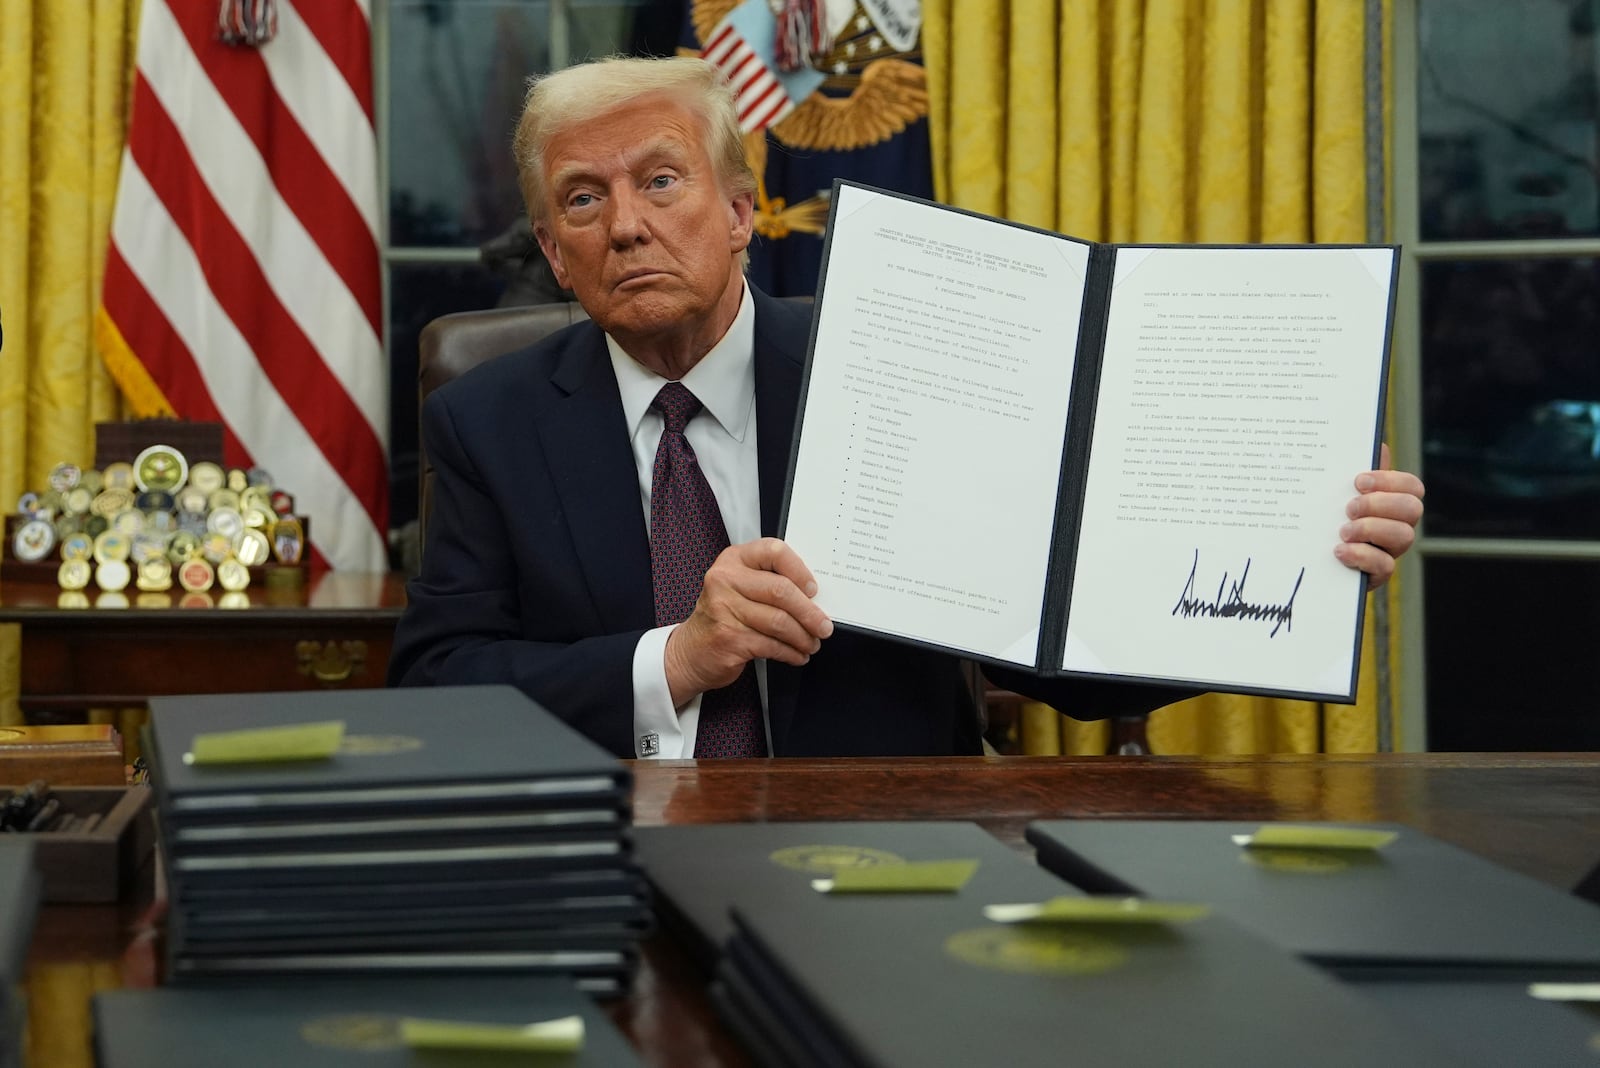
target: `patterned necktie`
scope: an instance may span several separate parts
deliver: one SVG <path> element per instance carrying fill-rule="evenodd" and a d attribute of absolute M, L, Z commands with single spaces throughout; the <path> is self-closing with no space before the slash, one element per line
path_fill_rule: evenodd
<path fill-rule="evenodd" d="M 702 588 L 705 574 L 729 541 L 716 499 L 684 434 L 688 422 L 702 409 L 701 403 L 683 384 L 671 381 L 661 388 L 651 407 L 662 415 L 665 424 L 653 465 L 651 499 L 651 554 L 657 626 L 681 622 L 691 614 Z M 732 685 L 703 693 L 694 756 L 699 757 L 753 757 L 766 755 L 758 688 L 752 664 L 748 664 Z"/>

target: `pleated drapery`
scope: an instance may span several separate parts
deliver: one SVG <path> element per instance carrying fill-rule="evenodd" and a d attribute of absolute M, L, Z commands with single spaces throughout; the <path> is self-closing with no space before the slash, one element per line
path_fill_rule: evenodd
<path fill-rule="evenodd" d="M 95 422 L 121 418 L 119 396 L 96 351 L 93 332 L 119 161 L 124 142 L 138 0 L 8 0 L 0 5 L 0 316 L 5 334 L 0 360 L 0 509 L 11 512 L 23 491 L 44 489 L 47 472 L 59 461 L 92 461 Z M 17 721 L 18 640 L 15 627 L 0 627 L 0 723 Z"/>
<path fill-rule="evenodd" d="M 1369 57 L 1387 42 L 1388 0 L 930 0 L 925 4 L 924 49 L 929 82 L 936 195 L 949 204 L 1096 241 L 1183 243 L 1363 242 L 1370 239 L 1369 222 L 1369 174 L 1386 175 L 1384 167 L 1369 168 L 1369 102 L 1386 87 L 1368 84 Z M 1378 658 L 1372 622 L 1376 597 L 1387 597 L 1387 688 L 1396 689 L 1398 580 L 1369 597 L 1357 704 L 1350 706 L 1212 694 L 1158 711 L 1148 722 L 1152 750 L 1161 753 L 1369 752 L 1378 748 Z M 1070 719 L 1073 710 L 1032 705 L 1022 711 L 1022 747 L 1036 753 L 1104 753 L 1107 725 Z"/>

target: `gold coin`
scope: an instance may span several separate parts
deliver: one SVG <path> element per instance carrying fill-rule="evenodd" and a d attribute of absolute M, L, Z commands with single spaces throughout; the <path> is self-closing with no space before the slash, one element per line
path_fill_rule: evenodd
<path fill-rule="evenodd" d="M 133 504 L 133 495 L 130 490 L 113 487 L 107 487 L 91 501 L 90 510 L 93 514 L 110 518 L 130 509 Z"/>
<path fill-rule="evenodd" d="M 119 561 L 127 559 L 131 552 L 131 539 L 114 529 L 108 529 L 96 537 L 94 542 L 93 555 L 97 562 Z"/>
<path fill-rule="evenodd" d="M 209 495 L 207 501 L 207 510 L 226 508 L 237 510 L 240 504 L 240 493 L 231 489 L 218 489 Z"/>
<path fill-rule="evenodd" d="M 247 588 L 250 583 L 250 576 L 248 568 L 236 559 L 228 558 L 218 565 L 216 570 L 217 582 L 224 590 L 231 592 L 238 592 Z"/>
<path fill-rule="evenodd" d="M 188 479 L 190 485 L 208 495 L 226 484 L 226 475 L 220 466 L 210 461 L 198 461 L 190 467 Z"/>
<path fill-rule="evenodd" d="M 121 533 L 131 538 L 144 531 L 146 520 L 145 513 L 136 509 L 130 508 L 118 514 L 112 518 L 112 528 Z"/>
<path fill-rule="evenodd" d="M 89 512 L 94 499 L 94 495 L 87 486 L 79 485 L 67 490 L 63 497 L 63 507 L 66 512 L 75 515 L 79 515 Z"/>
<path fill-rule="evenodd" d="M 102 591 L 115 592 L 125 589 L 131 578 L 131 570 L 124 559 L 109 559 L 101 562 L 95 571 L 95 581 Z"/>
<path fill-rule="evenodd" d="M 237 493 L 241 492 L 249 486 L 248 474 L 242 469 L 234 468 L 227 472 L 226 484 L 227 488 Z"/>
<path fill-rule="evenodd" d="M 108 464 L 102 473 L 102 482 L 105 490 L 119 490 L 131 492 L 135 485 L 134 472 L 132 464 L 123 462 Z"/>
<path fill-rule="evenodd" d="M 133 465 L 135 482 L 140 490 L 173 492 L 184 483 L 188 475 L 188 464 L 182 453 L 171 445 L 157 444 L 144 449 L 136 458 Z"/>
<path fill-rule="evenodd" d="M 207 517 L 206 525 L 209 531 L 226 536 L 231 540 L 245 527 L 243 517 L 235 508 L 214 508 Z"/>
<path fill-rule="evenodd" d="M 265 534 L 261 529 L 247 527 L 235 534 L 232 543 L 233 553 L 237 560 L 247 566 L 254 566 L 266 563 L 271 555 L 271 547 Z"/>
<path fill-rule="evenodd" d="M 191 531 L 181 530 L 174 534 L 168 546 L 167 553 L 169 560 L 175 564 L 180 564 L 200 557 L 202 546 L 201 539 Z"/>
<path fill-rule="evenodd" d="M 87 559 L 75 557 L 64 561 L 58 569 L 58 585 L 62 590 L 77 591 L 86 588 L 94 571 Z"/>
<path fill-rule="evenodd" d="M 64 561 L 77 560 L 89 560 L 92 556 L 95 541 L 85 533 L 79 532 L 70 535 L 62 540 L 60 554 Z"/>
<path fill-rule="evenodd" d="M 172 569 L 170 562 L 162 556 L 146 560 L 140 564 L 137 580 L 137 585 L 140 590 L 153 592 L 168 590 L 171 586 Z"/>
<path fill-rule="evenodd" d="M 64 494 L 78 485 L 81 477 L 81 469 L 76 465 L 69 463 L 59 463 L 52 468 L 47 477 L 47 482 L 55 492 Z"/>
<path fill-rule="evenodd" d="M 178 570 L 178 580 L 184 589 L 193 592 L 209 590 L 214 583 L 215 573 L 210 563 L 203 559 L 197 558 L 188 560 L 181 564 Z"/>

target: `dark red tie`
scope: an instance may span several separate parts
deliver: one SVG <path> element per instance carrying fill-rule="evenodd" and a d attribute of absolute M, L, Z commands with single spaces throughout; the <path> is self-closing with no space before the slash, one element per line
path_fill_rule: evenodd
<path fill-rule="evenodd" d="M 691 614 L 701 590 L 705 574 L 720 552 L 730 544 L 715 496 L 684 433 L 687 424 L 702 408 L 701 402 L 681 383 L 670 382 L 661 388 L 651 407 L 663 416 L 664 428 L 653 465 L 651 500 L 651 552 L 656 620 L 658 627 L 681 622 Z M 754 757 L 766 755 L 757 683 L 752 665 L 748 664 L 732 685 L 703 693 L 694 757 Z"/>

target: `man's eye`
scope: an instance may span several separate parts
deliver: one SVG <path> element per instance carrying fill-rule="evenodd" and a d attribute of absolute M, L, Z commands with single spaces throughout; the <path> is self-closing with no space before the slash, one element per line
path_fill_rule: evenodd
<path fill-rule="evenodd" d="M 569 207 L 576 208 L 588 207 L 593 201 L 593 195 L 586 193 L 575 193 L 569 199 Z"/>
<path fill-rule="evenodd" d="M 661 174 L 652 177 L 650 181 L 651 188 L 656 189 L 664 189 L 673 184 L 674 179 L 672 175 Z"/>

